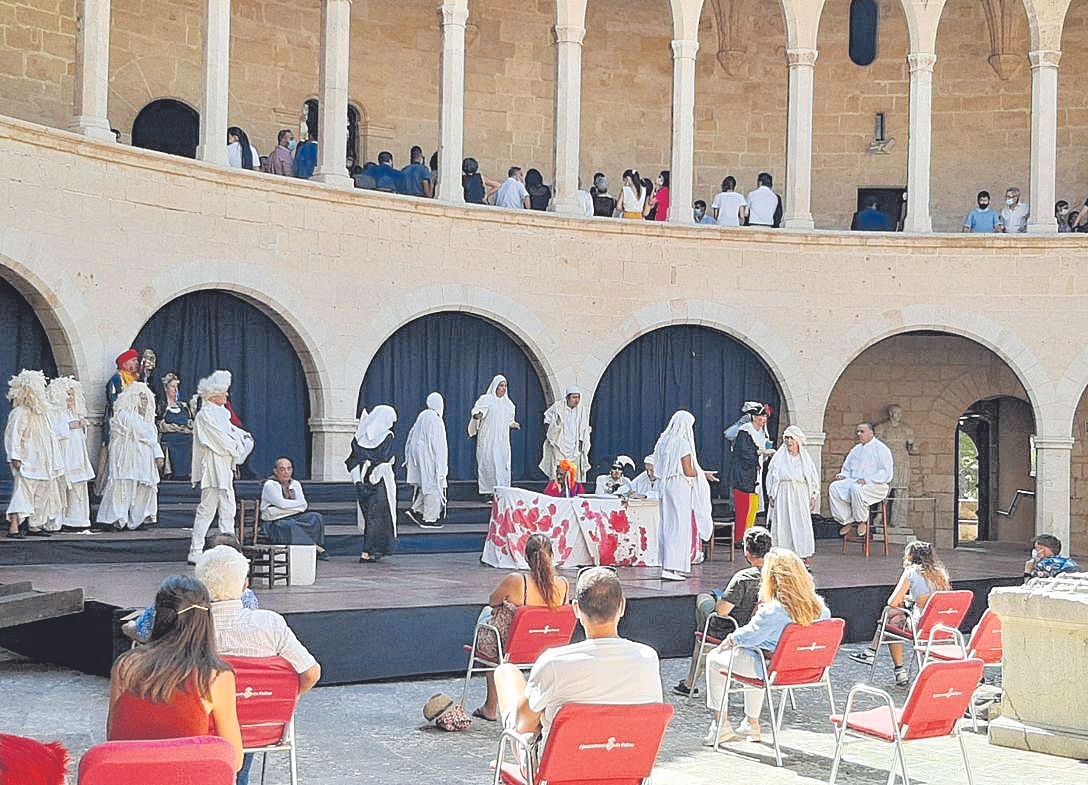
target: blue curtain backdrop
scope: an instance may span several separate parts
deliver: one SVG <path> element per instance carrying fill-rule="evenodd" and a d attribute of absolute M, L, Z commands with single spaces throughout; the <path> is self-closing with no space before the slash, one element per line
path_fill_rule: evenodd
<path fill-rule="evenodd" d="M 195 393 L 198 380 L 218 369 L 232 371 L 231 401 L 246 430 L 254 435 L 255 447 L 243 470 L 243 476 L 262 478 L 270 476 L 274 459 L 282 454 L 292 458 L 296 478 L 308 479 L 310 463 L 309 401 L 304 370 L 291 344 L 279 327 L 256 307 L 230 293 L 212 290 L 192 293 L 173 300 L 157 312 L 140 331 L 132 345 L 140 350 L 151 348 L 159 355 L 154 377 L 157 391 L 166 372 L 176 372 L 181 378 L 181 394 L 186 400 Z"/>
<path fill-rule="evenodd" d="M 403 451 L 407 434 L 430 392 L 437 391 L 445 397 L 445 418 L 449 447 L 449 479 L 454 480 L 475 480 L 475 442 L 465 434 L 471 407 L 497 373 L 508 379 L 511 398 L 516 406 L 516 417 L 523 429 L 511 432 L 512 481 L 542 480 L 544 476 L 538 470 L 544 436 L 542 416 L 546 407 L 542 382 L 529 357 L 517 342 L 499 327 L 480 317 L 459 313 L 440 313 L 422 317 L 402 327 L 382 345 L 367 370 L 360 389 L 358 409 L 384 404 L 392 405 L 398 412 L 396 477 L 404 480 Z"/>
<path fill-rule="evenodd" d="M 45 331 L 33 309 L 18 291 L 8 283 L 0 278 L 0 381 L 0 431 L 6 425 L 11 406 L 6 396 L 8 379 L 23 369 L 44 371 L 47 376 L 54 377 L 57 371 L 53 353 Z M 9 484 L 12 478 L 6 458 L 0 467 L 0 483 Z"/>
<path fill-rule="evenodd" d="M 662 328 L 644 335 L 625 347 L 608 366 L 594 398 L 591 416 L 593 435 L 591 459 L 595 469 L 591 478 L 605 469 L 618 453 L 631 456 L 641 472 L 641 459 L 652 451 L 657 439 L 675 410 L 686 409 L 696 417 L 695 434 L 700 464 L 707 470 L 720 470 L 723 480 L 729 471 L 730 452 L 723 431 L 740 416 L 739 410 L 744 400 L 759 400 L 773 405 L 776 411 L 767 428 L 773 439 L 778 427 L 779 391 L 770 371 L 753 351 L 721 332 L 706 327 L 681 325 Z M 729 489 L 712 485 L 713 495 L 725 495 Z"/>

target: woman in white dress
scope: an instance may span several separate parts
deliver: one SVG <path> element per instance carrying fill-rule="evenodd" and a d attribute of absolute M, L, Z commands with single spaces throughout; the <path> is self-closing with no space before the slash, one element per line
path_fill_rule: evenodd
<path fill-rule="evenodd" d="M 769 499 L 769 523 L 777 546 L 790 549 L 803 558 L 807 566 L 811 567 L 815 546 L 811 514 L 819 508 L 820 480 L 817 468 L 805 448 L 805 435 L 799 427 L 792 425 L 784 431 L 784 444 L 774 454 L 769 463 L 765 480 Z"/>
<path fill-rule="evenodd" d="M 717 481 L 716 473 L 701 470 L 697 458 L 693 429 L 695 418 L 690 412 L 680 410 L 673 415 L 657 442 L 653 456 L 659 485 L 661 532 L 660 539 L 662 574 L 662 580 L 683 580 L 687 577 L 682 574 L 690 571 L 697 542 L 693 534 L 704 537 L 704 529 L 711 525 L 709 511 L 709 481 Z"/>
<path fill-rule="evenodd" d="M 164 459 L 155 424 L 155 404 L 154 395 L 148 386 L 141 382 L 133 382 L 116 400 L 110 424 L 109 467 L 108 478 L 97 516 L 97 523 L 112 525 L 115 530 L 140 528 L 146 523 L 157 521 L 157 494 L 159 475 Z"/>
<path fill-rule="evenodd" d="M 476 437 L 476 452 L 479 494 L 491 495 L 496 487 L 509 487 L 511 482 L 511 462 L 510 429 L 521 429 L 515 418 L 515 406 L 508 394 L 508 383 L 504 376 L 496 375 L 491 382 L 486 393 L 478 398 L 472 409 L 468 435 Z"/>
<path fill-rule="evenodd" d="M 85 396 L 80 382 L 71 377 L 57 377 L 49 383 L 48 392 L 55 422 L 59 428 L 60 448 L 66 472 L 59 482 L 59 491 L 63 504 L 58 516 L 46 528 L 52 531 L 62 530 L 77 531 L 88 529 L 91 525 L 88 486 L 95 476 L 88 449 L 86 436 L 87 428 Z"/>

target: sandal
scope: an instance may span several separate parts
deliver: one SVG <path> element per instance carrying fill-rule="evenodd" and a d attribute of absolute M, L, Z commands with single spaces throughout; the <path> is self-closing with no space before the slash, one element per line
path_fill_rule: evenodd
<path fill-rule="evenodd" d="M 488 717 L 483 711 L 482 707 L 479 707 L 473 711 L 471 716 L 490 722 L 497 722 L 497 716 L 493 717 Z"/>

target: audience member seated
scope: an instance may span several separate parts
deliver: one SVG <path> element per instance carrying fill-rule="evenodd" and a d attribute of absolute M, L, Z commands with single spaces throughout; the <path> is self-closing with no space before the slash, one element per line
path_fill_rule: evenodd
<path fill-rule="evenodd" d="M 1035 537 L 1033 544 L 1032 557 L 1026 562 L 1024 573 L 1025 580 L 1033 578 L 1052 577 L 1060 574 L 1079 572 L 1079 565 L 1073 559 L 1061 556 L 1062 544 L 1061 540 L 1052 535 L 1042 534 Z"/>
<path fill-rule="evenodd" d="M 647 499 L 656 500 L 660 499 L 660 488 L 656 474 L 654 454 L 644 457 L 644 472 L 636 476 L 631 482 L 632 495 L 640 496 Z"/>
<path fill-rule="evenodd" d="M 377 166 L 368 169 L 364 165 L 364 170 L 375 180 L 374 190 L 395 193 L 401 189 L 402 173 L 393 167 L 393 154 L 387 151 L 379 152 Z"/>
<path fill-rule="evenodd" d="M 68 753 L 59 742 L 47 744 L 31 739 L 12 735 L 0 734 L 0 783 L 15 785 L 65 785 L 67 781 L 67 771 L 69 763 Z"/>
<path fill-rule="evenodd" d="M 718 647 L 708 654 L 706 664 L 707 704 L 714 714 L 714 719 L 703 742 L 706 746 L 737 739 L 761 740 L 761 730 L 758 718 L 763 707 L 764 691 L 756 689 L 744 691 L 745 719 L 735 731 L 726 717 L 719 716 L 718 712 L 725 687 L 726 675 L 732 661 L 734 673 L 751 678 L 765 678 L 763 661 L 756 652 L 761 651 L 773 654 L 787 626 L 792 623 L 807 626 L 831 616 L 823 600 L 816 593 L 814 583 L 801 558 L 791 551 L 781 548 L 772 548 L 766 555 L 763 565 L 759 608 L 748 623 L 726 637 Z"/>
<path fill-rule="evenodd" d="M 261 658 L 268 657 L 281 657 L 288 661 L 299 676 L 300 694 L 309 691 L 320 679 L 321 669 L 315 658 L 298 640 L 281 615 L 270 610 L 250 610 L 243 607 L 241 599 L 247 580 L 249 568 L 248 560 L 238 551 L 226 546 L 218 546 L 203 553 L 196 565 L 196 577 L 207 589 L 210 600 L 210 615 L 214 622 L 214 634 L 219 653 L 224 656 Z M 247 785 L 252 756 L 248 754 L 240 770 L 236 785 Z"/>
<path fill-rule="evenodd" d="M 547 650 L 538 658 L 527 680 L 514 665 L 501 665 L 495 673 L 498 704 L 504 727 L 523 733 L 540 733 L 545 744 L 554 717 L 562 706 L 569 703 L 630 705 L 663 702 L 657 652 L 648 646 L 621 638 L 617 628 L 626 608 L 621 585 L 614 568 L 593 567 L 581 573 L 576 584 L 574 611 L 587 636 L 585 641 Z"/>
<path fill-rule="evenodd" d="M 554 551 L 550 538 L 542 534 L 534 534 L 525 543 L 525 557 L 529 567 L 529 574 L 509 573 L 490 595 L 488 606 L 483 609 L 478 621 L 490 624 L 498 630 L 505 648 L 507 644 L 515 611 L 520 606 L 559 608 L 568 601 L 569 585 L 566 579 L 555 574 Z M 497 697 L 493 673 L 487 673 L 487 696 L 484 704 L 473 712 L 473 716 L 495 722 L 497 715 Z M 480 655 L 492 661 L 498 660 L 498 647 L 494 632 L 483 629 L 479 634 L 477 650 Z"/>
<path fill-rule="evenodd" d="M 946 568 L 938 557 L 932 544 L 924 541 L 912 541 L 905 546 L 903 561 L 903 572 L 886 605 L 897 610 L 889 614 L 888 623 L 900 627 L 905 627 L 908 614 L 913 622 L 917 622 L 934 591 L 950 591 L 951 586 Z M 905 686 L 910 682 L 904 664 L 904 645 L 892 643 L 889 647 L 894 665 L 894 677 L 897 686 Z M 878 629 L 870 646 L 864 650 L 850 654 L 851 659 L 865 665 L 871 665 L 876 655 Z"/>
<path fill-rule="evenodd" d="M 216 645 L 217 624 L 213 625 L 209 592 L 198 580 L 187 576 L 171 576 L 164 581 L 157 594 L 155 604 L 155 624 L 149 644 L 122 653 L 112 668 L 107 734 L 108 740 L 153 740 L 212 735 L 210 721 L 214 720 L 215 734 L 229 741 L 236 749 L 236 768 L 241 768 L 243 753 L 235 700 L 236 685 L 233 670 L 220 658 Z M 222 548 L 241 557 L 234 550 Z"/>
<path fill-rule="evenodd" d="M 748 625 L 757 606 L 762 578 L 761 571 L 765 556 L 773 546 L 771 533 L 765 527 L 757 526 L 746 530 L 743 540 L 744 556 L 750 566 L 735 573 L 724 590 L 698 594 L 695 607 L 696 630 L 702 632 L 711 613 L 731 619 L 734 625 L 722 619 L 712 619 L 708 631 L 709 636 L 719 640 L 723 639 L 732 631 Z M 696 640 L 691 665 L 686 678 L 673 687 L 676 694 L 687 696 L 692 691 L 694 675 L 701 662 L 702 641 Z"/>
<path fill-rule="evenodd" d="M 577 481 L 578 472 L 576 467 L 569 460 L 563 460 L 558 464 L 554 479 L 545 487 L 544 494 L 549 496 L 571 498 L 585 493 L 584 486 Z"/>
<path fill-rule="evenodd" d="M 272 544 L 317 545 L 319 559 L 328 559 L 324 546 L 324 523 L 321 513 L 308 511 L 308 505 L 301 483 L 293 478 L 293 464 L 289 458 L 281 457 L 275 461 L 273 476 L 264 482 L 260 501 L 261 519 L 261 533 Z"/>
<path fill-rule="evenodd" d="M 624 466 L 630 466 L 633 470 L 635 465 L 632 458 L 620 454 L 611 465 L 609 473 L 598 476 L 596 480 L 595 495 L 604 495 L 625 496 L 632 492 L 631 481 L 624 475 Z"/>

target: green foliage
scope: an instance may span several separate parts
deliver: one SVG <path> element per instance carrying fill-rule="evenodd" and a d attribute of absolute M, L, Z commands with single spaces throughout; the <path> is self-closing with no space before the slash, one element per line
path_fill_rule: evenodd
<path fill-rule="evenodd" d="M 962 431 L 958 431 L 959 483 L 959 494 L 961 499 L 978 500 L 979 464 L 977 446 L 968 434 Z"/>

